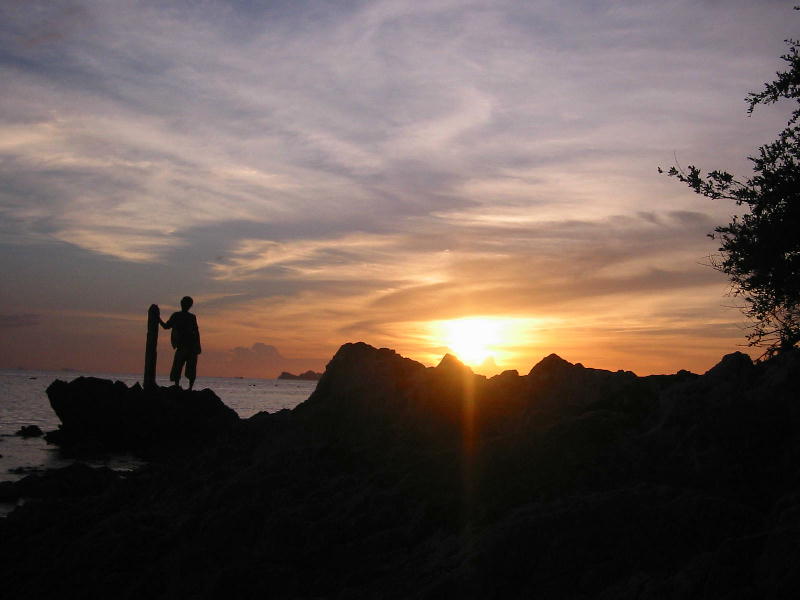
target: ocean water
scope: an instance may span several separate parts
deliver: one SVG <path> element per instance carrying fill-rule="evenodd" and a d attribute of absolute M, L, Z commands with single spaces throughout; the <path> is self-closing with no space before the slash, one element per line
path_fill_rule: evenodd
<path fill-rule="evenodd" d="M 81 375 L 121 381 L 130 385 L 142 380 L 138 375 L 12 370 L 0 370 L 0 481 L 12 481 L 39 470 L 66 466 L 75 461 L 61 456 L 57 447 L 48 444 L 42 437 L 25 439 L 14 434 L 24 425 L 37 425 L 45 432 L 58 428 L 59 420 L 51 408 L 45 390 L 56 379 L 69 381 Z M 195 389 L 210 388 L 243 418 L 247 418 L 261 411 L 273 412 L 285 408 L 292 408 L 304 401 L 315 390 L 316 382 L 280 380 L 198 377 L 195 383 Z M 109 454 L 87 462 L 93 466 L 104 465 L 116 470 L 130 470 L 142 465 L 141 461 L 130 455 Z M 159 383 L 165 386 L 168 382 L 160 378 Z"/>

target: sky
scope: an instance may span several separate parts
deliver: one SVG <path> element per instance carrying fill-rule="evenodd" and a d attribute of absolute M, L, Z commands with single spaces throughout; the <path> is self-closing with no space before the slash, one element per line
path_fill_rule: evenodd
<path fill-rule="evenodd" d="M 637 0 L 215 1 L 134 2 L 5 0 L 0 5 L 0 367 L 139 373 L 143 367 L 147 307 L 156 302 L 166 317 L 186 294 L 193 296 L 203 344 L 198 370 L 204 375 L 272 377 L 282 370 L 322 369 L 343 342 L 364 341 L 434 366 L 446 351 L 474 351 L 475 369 L 488 375 L 506 369 L 528 370 L 550 352 L 587 366 L 647 374 L 707 370 L 726 353 L 744 349 L 746 324 L 725 276 L 708 266 L 719 244 L 705 235 L 742 208 L 701 197 L 656 169 L 693 164 L 747 176 L 752 171 L 746 157 L 784 128 L 790 106 L 762 107 L 748 118 L 744 98 L 783 68 L 784 38 L 796 37 L 800 19 L 786 0 Z M 168 334 L 159 340 L 159 374 L 166 376 L 171 358 Z"/>

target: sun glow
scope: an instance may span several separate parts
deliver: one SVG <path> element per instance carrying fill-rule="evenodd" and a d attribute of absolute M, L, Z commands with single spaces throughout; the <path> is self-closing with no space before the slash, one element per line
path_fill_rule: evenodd
<path fill-rule="evenodd" d="M 481 375 L 491 376 L 507 369 L 529 370 L 531 356 L 535 357 L 554 351 L 550 332 L 560 324 L 556 320 L 522 316 L 505 316 L 501 317 L 476 315 L 454 319 L 418 322 L 417 339 L 427 347 L 422 360 L 428 364 L 436 365 L 447 351 Z M 408 335 L 409 329 L 406 325 L 402 335 Z"/>
<path fill-rule="evenodd" d="M 497 345 L 503 341 L 503 323 L 497 320 L 481 318 L 467 318 L 442 322 L 442 338 L 447 347 L 464 363 L 475 366 L 482 364 L 486 359 L 493 355 Z"/>

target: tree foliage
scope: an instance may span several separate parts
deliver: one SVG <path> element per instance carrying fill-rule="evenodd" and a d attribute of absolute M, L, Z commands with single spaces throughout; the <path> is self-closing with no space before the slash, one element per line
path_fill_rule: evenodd
<path fill-rule="evenodd" d="M 765 347 L 766 356 L 794 347 L 800 339 L 800 167 L 800 52 L 800 40 L 788 39 L 789 51 L 781 57 L 788 65 L 787 70 L 777 73 L 777 79 L 765 85 L 763 91 L 751 93 L 746 98 L 750 115 L 758 104 L 772 104 L 784 99 L 797 103 L 786 127 L 773 142 L 760 147 L 756 156 L 748 157 L 753 164 L 754 175 L 744 182 L 725 171 L 712 171 L 704 175 L 696 166 L 686 168 L 672 167 L 667 174 L 685 183 L 697 193 L 712 199 L 729 199 L 748 207 L 748 213 L 733 216 L 730 223 L 716 228 L 709 236 L 720 241 L 720 255 L 712 259 L 712 266 L 729 276 L 732 283 L 732 294 L 744 300 L 743 312 L 754 321 L 747 337 L 750 345 Z"/>

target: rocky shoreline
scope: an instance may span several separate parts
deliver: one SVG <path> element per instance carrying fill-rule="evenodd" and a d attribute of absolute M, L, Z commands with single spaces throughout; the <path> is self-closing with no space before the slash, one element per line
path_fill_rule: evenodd
<path fill-rule="evenodd" d="M 800 588 L 800 356 L 796 350 L 755 366 L 745 354 L 729 355 L 707 373 L 644 377 L 583 367 L 550 355 L 525 375 L 510 371 L 489 379 L 476 375 L 451 356 L 432 369 L 383 349 L 360 343 L 344 345 L 333 357 L 312 396 L 297 408 L 235 421 L 207 392 L 160 391 L 152 401 L 140 390 L 86 381 L 56 386 L 54 409 L 62 417 L 62 432 L 50 438 L 78 450 L 112 446 L 150 456 L 154 462 L 126 477 L 71 467 L 26 483 L 29 501 L 0 522 L 0 575 L 10 596 L 43 597 L 72 591 L 84 598 L 264 597 L 283 598 L 745 598 L 788 597 Z"/>

